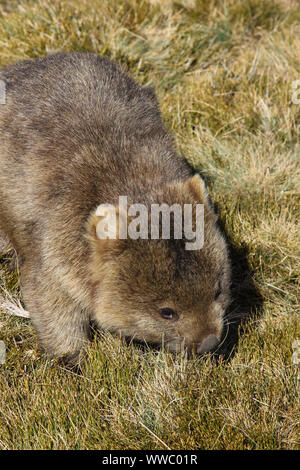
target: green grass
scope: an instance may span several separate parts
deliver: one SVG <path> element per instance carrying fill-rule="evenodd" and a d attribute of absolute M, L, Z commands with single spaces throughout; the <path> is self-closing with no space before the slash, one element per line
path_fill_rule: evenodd
<path fill-rule="evenodd" d="M 292 343 L 300 337 L 299 310 L 299 234 L 300 200 L 299 196 L 300 106 L 292 103 L 292 82 L 300 77 L 300 2 L 280 0 L 177 1 L 133 0 L 7 1 L 0 0 L 0 66 L 60 50 L 79 50 L 103 54 L 123 64 L 137 81 L 155 87 L 167 125 L 175 135 L 180 151 L 204 176 L 231 243 L 234 268 L 234 300 L 230 323 L 238 322 L 236 315 L 249 318 L 239 333 L 239 341 L 229 359 L 216 362 L 207 357 L 186 358 L 124 342 L 104 332 L 90 345 L 88 360 L 81 375 L 64 369 L 39 354 L 35 333 L 29 320 L 9 316 L 5 308 L 0 306 L 0 337 L 7 345 L 7 363 L 0 366 L 0 449 L 295 449 L 300 447 L 299 366 L 292 363 Z M 19 299 L 17 271 L 10 273 L 6 253 L 0 258 L 1 290 L 7 289 Z"/>

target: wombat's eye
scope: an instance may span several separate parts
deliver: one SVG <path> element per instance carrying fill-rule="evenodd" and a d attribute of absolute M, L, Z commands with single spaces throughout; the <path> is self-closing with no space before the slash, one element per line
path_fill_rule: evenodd
<path fill-rule="evenodd" d="M 159 311 L 160 315 L 165 319 L 171 320 L 176 318 L 177 316 L 176 312 L 173 309 L 169 308 L 160 308 Z"/>
<path fill-rule="evenodd" d="M 222 282 L 218 281 L 218 286 L 217 290 L 215 294 L 215 300 L 217 300 L 220 295 L 222 291 L 221 283 Z"/>

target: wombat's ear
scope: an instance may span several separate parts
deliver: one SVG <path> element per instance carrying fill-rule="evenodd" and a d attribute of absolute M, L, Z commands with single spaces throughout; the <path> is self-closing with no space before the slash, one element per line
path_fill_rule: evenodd
<path fill-rule="evenodd" d="M 212 221 L 215 222 L 218 220 L 218 217 L 214 210 L 213 205 L 211 201 L 204 182 L 200 175 L 196 174 L 186 182 L 188 189 L 195 199 L 199 204 L 204 204 Z"/>
<path fill-rule="evenodd" d="M 187 183 L 189 191 L 193 194 L 194 198 L 200 203 L 208 202 L 208 194 L 203 179 L 197 174 L 196 174 L 188 180 Z"/>
<path fill-rule="evenodd" d="M 122 209 L 111 204 L 100 204 L 88 219 L 87 229 L 88 229 L 88 239 L 93 242 L 98 251 L 109 251 L 121 248 L 120 247 L 120 239 L 125 239 L 127 236 L 127 213 Z"/>

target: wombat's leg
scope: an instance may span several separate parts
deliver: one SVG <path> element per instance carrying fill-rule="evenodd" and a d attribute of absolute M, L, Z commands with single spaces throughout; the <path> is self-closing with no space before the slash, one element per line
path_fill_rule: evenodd
<path fill-rule="evenodd" d="M 47 278 L 43 278 L 39 279 L 35 282 L 32 281 L 35 276 L 23 275 L 21 270 L 21 286 L 26 309 L 29 311 L 33 324 L 37 331 L 39 343 L 42 350 L 49 356 L 61 358 L 65 364 L 69 365 L 78 364 L 80 360 L 80 354 L 89 339 L 89 313 L 83 309 L 56 285 L 52 286 L 47 282 Z"/>
<path fill-rule="evenodd" d="M 67 364 L 72 365 L 80 362 L 80 354 L 87 343 L 89 338 L 89 322 L 86 320 L 87 312 L 82 311 L 78 306 L 70 304 L 65 304 L 57 305 L 55 311 L 47 306 L 37 309 L 32 309 L 25 300 L 26 307 L 29 311 L 34 325 L 37 331 L 39 344 L 42 350 L 49 356 L 61 358 Z"/>

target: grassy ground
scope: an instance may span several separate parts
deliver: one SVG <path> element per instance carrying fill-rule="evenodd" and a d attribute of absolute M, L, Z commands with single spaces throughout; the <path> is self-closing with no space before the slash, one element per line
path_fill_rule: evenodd
<path fill-rule="evenodd" d="M 134 0 L 0 1 L 0 65 L 61 50 L 90 51 L 107 56 L 123 64 L 138 81 L 156 88 L 166 122 L 175 135 L 181 152 L 205 176 L 231 243 L 234 268 L 233 294 L 235 299 L 228 320 L 230 333 L 224 343 L 228 348 L 233 342 L 240 316 L 251 315 L 239 335 L 239 340 L 229 359 L 215 363 L 208 357 L 187 359 L 164 352 L 126 344 L 106 333 L 91 344 L 88 361 L 82 376 L 66 370 L 40 356 L 34 332 L 29 320 L 9 316 L 5 305 L 0 306 L 0 337 L 7 345 L 7 363 L 0 366 L 0 448 L 5 449 L 277 449 L 296 449 L 300 444 L 299 367 L 292 362 L 293 342 L 300 338 L 299 309 L 299 160 L 300 104 L 292 103 L 293 81 L 300 78 L 300 2 L 287 0 L 216 0 L 174 1 Z M 0 267 L 2 292 L 5 286 L 15 298 L 19 297 L 17 274 L 9 272 L 7 256 L 3 252 Z"/>

